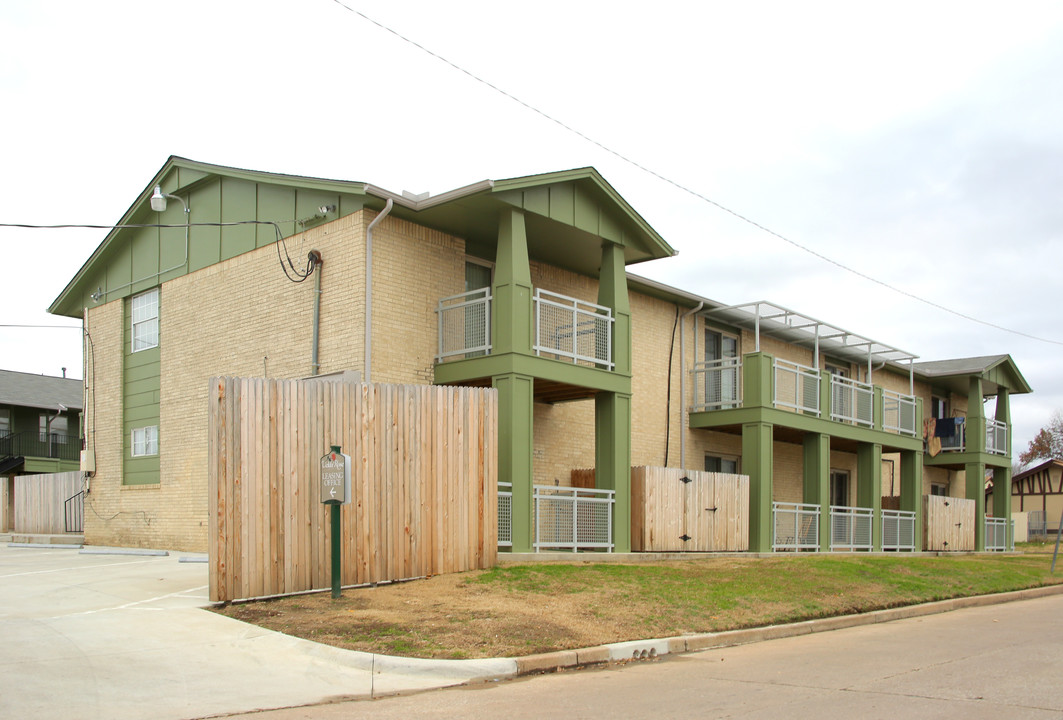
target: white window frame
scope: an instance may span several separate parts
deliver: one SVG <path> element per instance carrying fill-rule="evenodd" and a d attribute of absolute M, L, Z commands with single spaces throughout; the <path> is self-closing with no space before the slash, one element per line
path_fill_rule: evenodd
<path fill-rule="evenodd" d="M 158 426 L 155 425 L 138 428 L 134 428 L 131 432 L 131 458 L 157 456 L 159 452 Z"/>
<path fill-rule="evenodd" d="M 733 455 L 714 453 L 709 452 L 705 456 L 705 465 L 708 465 L 710 459 L 719 461 L 722 467 L 722 463 L 733 463 L 735 468 L 732 474 L 736 474 L 740 473 L 740 457 Z M 722 469 L 718 471 L 710 471 L 706 470 L 706 472 L 715 472 L 726 473 L 728 472 Z"/>
<path fill-rule="evenodd" d="M 12 433 L 12 413 L 10 408 L 5 407 L 0 409 L 0 437 L 4 437 Z"/>
<path fill-rule="evenodd" d="M 158 347 L 159 345 L 159 288 L 154 288 L 143 293 L 133 296 L 130 301 L 131 305 L 131 353 Z"/>

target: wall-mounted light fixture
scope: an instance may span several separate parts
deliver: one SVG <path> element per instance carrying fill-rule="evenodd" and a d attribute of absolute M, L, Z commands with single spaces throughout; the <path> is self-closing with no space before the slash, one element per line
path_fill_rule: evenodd
<path fill-rule="evenodd" d="M 160 212 L 164 212 L 167 208 L 167 200 L 172 199 L 180 201 L 186 214 L 190 212 L 187 204 L 184 199 L 179 196 L 167 193 L 163 193 L 160 185 L 156 185 L 153 193 L 150 199 L 150 204 L 153 211 Z"/>

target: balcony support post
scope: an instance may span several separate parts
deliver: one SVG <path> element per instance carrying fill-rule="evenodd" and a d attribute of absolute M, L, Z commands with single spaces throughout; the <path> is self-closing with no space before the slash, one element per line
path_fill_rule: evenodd
<path fill-rule="evenodd" d="M 857 503 L 860 507 L 872 509 L 872 551 L 882 551 L 881 504 L 882 468 L 882 445 L 877 443 L 859 443 L 857 450 Z"/>
<path fill-rule="evenodd" d="M 598 296 L 597 304 L 612 309 L 614 319 L 612 333 L 613 340 L 612 357 L 615 372 L 619 374 L 630 375 L 632 371 L 632 352 L 631 315 L 624 260 L 623 247 L 610 242 L 604 242 L 602 248 Z"/>
<path fill-rule="evenodd" d="M 923 525 L 922 481 L 923 469 L 923 452 L 919 451 L 901 451 L 900 456 L 900 510 L 915 513 L 915 523 L 914 534 L 917 549 L 922 549 Z"/>
<path fill-rule="evenodd" d="M 533 392 L 534 382 L 533 377 L 512 373 L 492 377 L 492 385 L 498 392 L 498 461 L 499 481 L 512 483 L 512 552 L 533 552 L 533 546 Z"/>
<path fill-rule="evenodd" d="M 986 432 L 987 431 L 984 412 L 983 399 L 983 389 L 981 377 L 974 376 L 969 379 L 968 404 L 966 416 L 966 431 L 965 446 L 966 452 L 973 452 L 984 453 L 988 452 Z"/>
<path fill-rule="evenodd" d="M 500 216 L 493 285 L 492 340 L 494 354 L 513 352 L 532 355 L 532 315 L 533 295 L 524 214 L 516 209 L 503 212 Z"/>
<path fill-rule="evenodd" d="M 1008 466 L 994 468 L 993 503 L 993 512 L 995 517 L 1005 517 L 1007 531 L 1011 533 L 1011 468 L 1009 462 Z M 1012 452 L 1012 432 L 1010 412 L 1010 398 L 1008 389 L 999 387 L 996 402 L 995 418 L 998 422 L 1003 423 L 1006 429 L 1006 434 L 1004 450 L 1006 458 L 1011 458 Z"/>
<path fill-rule="evenodd" d="M 965 476 L 966 498 L 975 501 L 975 552 L 985 552 L 985 464 L 981 462 L 970 462 L 965 464 Z M 968 441 L 970 438 L 970 428 L 968 428 Z M 983 427 L 983 446 L 984 444 L 984 425 Z"/>
<path fill-rule="evenodd" d="M 805 433 L 803 440 L 803 503 L 820 506 L 819 536 L 818 540 L 820 552 L 830 552 L 830 436 L 822 433 Z"/>
<path fill-rule="evenodd" d="M 614 499 L 613 540 L 615 552 L 626 553 L 631 551 L 631 490 L 630 486 L 631 452 L 631 394 L 600 392 L 595 395 L 595 484 L 597 488 L 615 491 Z"/>
<path fill-rule="evenodd" d="M 754 422 L 744 424 L 742 430 L 742 470 L 750 477 L 749 496 L 749 551 L 754 552 L 772 552 L 772 512 L 773 436 L 773 427 L 772 423 Z"/>

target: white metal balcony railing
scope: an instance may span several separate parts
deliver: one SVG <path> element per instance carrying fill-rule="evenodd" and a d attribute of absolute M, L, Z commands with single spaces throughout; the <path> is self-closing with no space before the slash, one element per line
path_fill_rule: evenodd
<path fill-rule="evenodd" d="M 498 528 L 497 543 L 499 547 L 512 547 L 512 483 L 498 482 L 497 524 Z"/>
<path fill-rule="evenodd" d="M 696 363 L 691 373 L 693 378 L 694 398 L 691 407 L 692 411 L 700 411 L 736 408 L 741 406 L 741 360 L 737 358 L 725 358 Z"/>
<path fill-rule="evenodd" d="M 988 453 L 1005 455 L 1007 451 L 1007 424 L 1003 422 L 992 419 L 986 419 L 986 450 Z"/>
<path fill-rule="evenodd" d="M 837 375 L 831 375 L 831 420 L 869 427 L 873 426 L 873 404 L 874 390 L 873 385 Z"/>
<path fill-rule="evenodd" d="M 443 298 L 437 304 L 438 344 L 437 362 L 443 362 L 449 359 L 473 357 L 490 354 L 491 348 L 491 305 L 492 297 L 490 288 L 483 288 Z"/>
<path fill-rule="evenodd" d="M 882 523 L 882 550 L 887 551 L 916 551 L 915 523 L 916 512 L 882 509 L 881 513 Z"/>
<path fill-rule="evenodd" d="M 819 536 L 820 506 L 808 504 L 773 502 L 773 538 L 772 547 L 774 551 L 784 551 L 819 550 Z"/>
<path fill-rule="evenodd" d="M 614 546 L 612 518 L 615 501 L 615 491 L 609 490 L 546 486 L 535 485 L 533 491 L 535 526 L 534 550 L 538 552 L 545 548 L 578 550 L 589 549 L 612 551 Z"/>
<path fill-rule="evenodd" d="M 609 308 L 537 288 L 534 296 L 535 340 L 533 349 L 537 355 L 568 361 L 573 363 L 612 370 L 614 366 L 612 355 L 612 336 L 614 319 Z"/>
<path fill-rule="evenodd" d="M 1005 518 L 999 518 L 987 516 L 985 518 L 984 536 L 985 540 L 985 551 L 1005 552 L 1009 547 L 1008 528 L 1008 524 Z"/>
<path fill-rule="evenodd" d="M 957 451 L 961 452 L 965 450 L 965 433 L 966 427 L 965 418 L 961 417 L 959 418 L 945 418 L 937 419 L 936 425 L 940 426 L 941 423 L 952 423 L 954 426 L 952 434 L 942 435 L 939 427 L 935 430 L 936 436 L 940 439 L 942 451 Z"/>
<path fill-rule="evenodd" d="M 888 390 L 883 390 L 883 429 L 889 431 L 913 437 L 917 436 L 916 421 L 916 400 L 914 396 L 901 394 Z"/>
<path fill-rule="evenodd" d="M 776 408 L 787 408 L 799 413 L 810 414 L 819 417 L 821 413 L 820 406 L 820 371 L 814 368 L 775 358 L 774 365 L 775 378 L 773 403 Z"/>
<path fill-rule="evenodd" d="M 873 510 L 869 508 L 838 506 L 831 505 L 830 509 L 831 531 L 831 550 L 870 551 L 872 547 L 872 532 Z"/>

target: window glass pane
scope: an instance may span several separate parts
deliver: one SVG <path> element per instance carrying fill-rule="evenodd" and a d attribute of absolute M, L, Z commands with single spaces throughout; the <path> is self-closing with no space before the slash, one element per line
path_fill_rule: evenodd
<path fill-rule="evenodd" d="M 11 412 L 9 408 L 0 408 L 0 437 L 8 435 L 11 431 Z"/>
<path fill-rule="evenodd" d="M 159 342 L 158 325 L 158 288 L 131 298 L 131 306 L 132 326 L 131 331 L 133 352 L 158 346 Z"/>
<path fill-rule="evenodd" d="M 132 444 L 131 453 L 133 457 L 156 455 L 158 454 L 158 426 L 149 426 L 144 428 L 137 428 L 132 431 Z"/>

